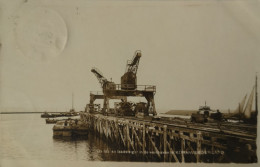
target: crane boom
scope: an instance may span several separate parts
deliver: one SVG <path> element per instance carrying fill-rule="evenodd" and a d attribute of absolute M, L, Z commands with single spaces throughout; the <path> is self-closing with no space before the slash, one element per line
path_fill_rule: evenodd
<path fill-rule="evenodd" d="M 139 63 L 141 56 L 141 51 L 137 50 L 139 51 L 136 51 L 136 53 L 132 60 L 127 62 L 126 71 L 127 72 L 133 72 L 135 75 L 137 72 L 137 71 Z"/>
<path fill-rule="evenodd" d="M 92 73 L 94 73 L 102 87 L 103 87 L 104 84 L 108 82 L 108 81 L 103 75 L 100 71 L 101 70 L 96 69 L 98 68 L 93 67 L 91 70 Z"/>

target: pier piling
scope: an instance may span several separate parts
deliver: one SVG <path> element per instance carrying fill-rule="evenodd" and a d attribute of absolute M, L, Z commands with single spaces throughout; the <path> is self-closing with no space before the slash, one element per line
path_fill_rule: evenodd
<path fill-rule="evenodd" d="M 256 149 L 256 135 L 251 134 L 247 134 L 243 132 L 225 132 L 227 133 L 220 132 L 215 128 L 199 128 L 195 126 L 192 127 L 184 124 L 179 124 L 175 122 L 169 122 L 146 120 L 138 119 L 134 117 L 128 117 L 130 118 L 122 117 L 106 116 L 99 114 L 84 113 L 85 120 L 91 123 L 90 127 L 92 132 L 104 140 L 113 143 L 117 148 L 112 149 L 125 149 L 128 153 L 135 154 L 137 157 L 145 159 L 148 161 L 169 162 L 236 162 L 228 157 L 232 155 L 232 150 L 239 150 L 242 156 L 243 149 L 241 146 L 248 144 L 250 145 L 251 150 Z M 249 159 L 257 161 L 256 155 L 251 153 L 249 157 L 242 157 L 239 161 L 245 162 Z M 236 147 L 231 150 L 230 141 L 238 142 L 231 146 Z"/>

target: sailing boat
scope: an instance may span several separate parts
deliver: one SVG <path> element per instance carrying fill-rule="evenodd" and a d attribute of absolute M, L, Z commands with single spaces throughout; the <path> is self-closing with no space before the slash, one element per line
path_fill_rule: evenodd
<path fill-rule="evenodd" d="M 238 106 L 236 110 L 231 115 L 230 114 L 228 118 L 232 118 L 230 117 L 236 118 L 243 121 L 243 122 L 248 123 L 256 124 L 257 122 L 258 105 L 257 93 L 257 77 L 256 75 L 256 80 L 255 85 L 254 85 L 249 97 L 247 101 L 246 106 L 245 103 L 247 95 L 245 95 L 245 96 L 241 102 Z M 252 110 L 253 102 L 254 98 L 254 94 L 255 96 L 255 111 Z M 244 106 L 244 104 L 245 105 L 245 109 Z"/>
<path fill-rule="evenodd" d="M 247 119 L 249 119 L 251 117 L 252 107 L 254 95 L 254 93 L 255 85 L 252 90 L 248 100 L 247 103 L 247 104 L 243 112 L 244 117 Z"/>
<path fill-rule="evenodd" d="M 235 116 L 241 117 L 241 116 L 243 113 L 243 109 L 246 101 L 247 95 L 247 93 L 245 96 L 239 104 L 237 108 L 232 115 Z"/>
<path fill-rule="evenodd" d="M 75 112 L 74 107 L 74 94 L 72 92 L 72 106 L 70 110 L 70 112 Z"/>
<path fill-rule="evenodd" d="M 257 75 L 256 78 L 255 85 L 254 85 L 248 100 L 247 103 L 247 104 L 244 110 L 243 117 L 244 115 L 243 121 L 247 123 L 249 123 L 256 124 L 257 122 L 258 106 L 258 101 L 257 97 L 258 99 L 257 92 Z M 255 111 L 252 111 L 253 102 L 254 96 L 255 98 Z"/>
<path fill-rule="evenodd" d="M 64 114 L 66 114 L 66 116 L 75 116 L 79 114 L 75 111 L 74 106 L 74 95 L 72 92 L 72 106 L 69 112 Z"/>

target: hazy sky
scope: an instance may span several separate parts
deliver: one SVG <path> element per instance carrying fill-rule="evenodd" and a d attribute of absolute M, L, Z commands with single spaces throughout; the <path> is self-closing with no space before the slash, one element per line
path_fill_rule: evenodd
<path fill-rule="evenodd" d="M 99 68 L 107 78 L 112 78 L 114 82 L 120 83 L 120 78 L 124 73 L 127 60 L 132 58 L 136 50 L 141 50 L 142 54 L 137 75 L 138 84 L 157 85 L 155 100 L 157 111 L 164 111 L 170 109 L 196 109 L 206 101 L 213 109 L 235 109 L 246 93 L 249 94 L 255 81 L 255 74 L 260 72 L 260 4 L 258 0 L 236 1 L 206 0 L 168 1 L 123 1 L 59 0 L 51 1 L 30 0 L 10 1 L 0 1 L 0 58 L 1 62 L 0 91 L 1 98 L 0 102 L 2 111 L 23 110 L 29 111 L 56 110 L 60 111 L 68 110 L 71 106 L 71 95 L 74 91 L 75 108 L 82 111 L 89 100 L 89 91 L 102 90 L 96 78 L 90 71 L 93 66 Z"/>

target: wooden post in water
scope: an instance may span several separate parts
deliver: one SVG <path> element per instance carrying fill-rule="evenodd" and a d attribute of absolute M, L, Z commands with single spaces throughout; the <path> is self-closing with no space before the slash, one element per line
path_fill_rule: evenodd
<path fill-rule="evenodd" d="M 164 152 L 163 150 L 164 154 L 164 162 L 165 162 L 167 158 L 167 153 L 166 155 L 167 149 L 167 125 L 164 125 L 163 128 L 163 140 Z"/>
<path fill-rule="evenodd" d="M 125 135 L 126 138 L 128 151 L 130 151 L 130 143 L 129 138 L 130 140 L 129 131 L 129 123 L 127 120 L 126 125 L 126 137 Z"/>
<path fill-rule="evenodd" d="M 98 131 L 97 130 L 97 125 L 95 121 L 95 119 L 91 119 L 91 125 L 93 128 L 94 132 Z"/>
<path fill-rule="evenodd" d="M 136 145 L 136 144 L 134 136 L 134 126 L 135 124 L 133 122 L 133 126 L 131 128 L 131 132 L 132 140 L 131 138 L 132 144 L 135 150 L 137 150 Z"/>
<path fill-rule="evenodd" d="M 103 131 L 102 125 L 102 121 L 103 120 L 99 119 L 100 132 L 100 134 L 101 138 L 102 137 Z"/>
<path fill-rule="evenodd" d="M 159 134 L 158 133 L 159 137 L 159 150 L 162 151 L 163 149 L 162 150 L 163 144 L 164 141 L 163 140 L 163 135 Z M 160 128 L 159 130 L 161 130 Z"/>
<path fill-rule="evenodd" d="M 169 147 L 169 162 L 173 161 L 172 160 L 172 154 L 173 150 Z M 169 146 L 173 145 L 172 144 L 172 139 L 170 137 L 168 144 L 169 142 Z"/>
<path fill-rule="evenodd" d="M 198 132 L 197 135 L 197 157 L 196 155 L 197 159 L 197 162 L 200 162 L 201 146 L 201 132 Z"/>
<path fill-rule="evenodd" d="M 94 125 L 96 127 L 95 131 L 96 133 L 99 132 L 98 127 L 99 129 L 98 124 L 98 119 L 93 119 Z"/>
<path fill-rule="evenodd" d="M 115 125 L 114 123 L 115 127 L 114 132 L 116 138 L 116 142 L 119 143 L 119 137 L 118 124 L 118 120 L 116 119 L 115 123 L 114 121 Z"/>
<path fill-rule="evenodd" d="M 186 162 L 185 161 L 184 153 L 185 149 L 185 139 L 181 137 L 183 137 L 183 132 L 180 132 L 181 148 L 181 151 L 182 163 Z"/>
<path fill-rule="evenodd" d="M 143 156 L 145 154 L 146 140 L 145 142 L 146 138 L 145 133 L 146 133 L 145 126 L 145 124 L 143 124 L 143 131 L 142 136 L 143 134 L 142 139 L 143 137 L 143 141 L 142 145 L 143 143 L 142 147 L 143 151 Z"/>
<path fill-rule="evenodd" d="M 105 119 L 105 135 L 108 141 L 108 121 L 109 120 Z"/>
<path fill-rule="evenodd" d="M 214 157 L 215 159 L 214 154 L 215 150 L 214 145 L 215 140 L 216 142 L 216 138 L 212 137 L 211 140 L 212 144 L 211 148 L 212 154 L 212 161 L 214 164 Z"/>
<path fill-rule="evenodd" d="M 100 135 L 100 120 L 97 118 L 96 122 L 98 127 L 97 127 L 99 135 Z"/>

